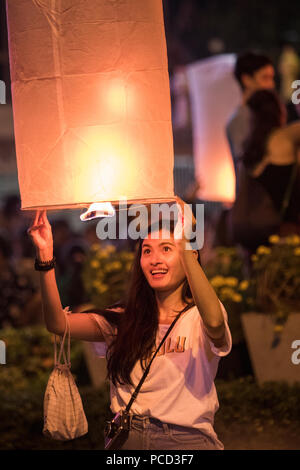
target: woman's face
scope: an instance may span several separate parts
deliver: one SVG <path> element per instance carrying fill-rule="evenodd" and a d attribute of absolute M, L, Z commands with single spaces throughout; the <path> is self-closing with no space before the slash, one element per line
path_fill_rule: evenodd
<path fill-rule="evenodd" d="M 140 262 L 141 268 L 150 286 L 155 290 L 163 291 L 176 289 L 182 284 L 185 279 L 185 273 L 179 254 L 178 250 L 174 242 L 173 236 L 170 237 L 169 231 L 163 229 L 158 232 L 155 232 L 151 234 L 143 240 Z M 157 238 L 153 238 L 155 235 Z"/>

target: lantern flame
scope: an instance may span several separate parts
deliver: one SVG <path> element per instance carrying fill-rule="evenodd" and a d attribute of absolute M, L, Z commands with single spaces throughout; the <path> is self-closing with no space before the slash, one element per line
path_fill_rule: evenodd
<path fill-rule="evenodd" d="M 115 210 L 110 202 L 104 202 L 102 203 L 92 203 L 89 207 L 86 212 L 80 215 L 80 218 L 82 221 L 91 220 L 98 217 L 113 217 L 115 214 Z"/>

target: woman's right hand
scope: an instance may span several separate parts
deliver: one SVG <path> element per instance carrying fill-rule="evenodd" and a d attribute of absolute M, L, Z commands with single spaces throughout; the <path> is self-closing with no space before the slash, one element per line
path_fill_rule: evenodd
<path fill-rule="evenodd" d="M 27 231 L 27 232 L 38 252 L 45 253 L 52 255 L 53 253 L 53 239 L 51 226 L 49 222 L 46 214 L 46 210 L 37 210 L 36 213 L 35 218 L 31 226 Z"/>

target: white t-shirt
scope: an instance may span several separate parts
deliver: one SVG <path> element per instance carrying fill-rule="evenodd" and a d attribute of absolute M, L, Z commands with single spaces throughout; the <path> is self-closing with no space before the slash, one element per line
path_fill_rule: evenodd
<path fill-rule="evenodd" d="M 154 359 L 147 377 L 141 388 L 139 393 L 131 408 L 130 413 L 146 416 L 151 416 L 165 422 L 199 429 L 212 438 L 220 449 L 224 448 L 213 429 L 214 415 L 219 406 L 214 380 L 216 375 L 220 358 L 229 354 L 232 344 L 231 336 L 227 321 L 227 312 L 220 301 L 225 322 L 225 345 L 218 349 L 206 334 L 202 319 L 196 306 L 189 309 L 179 318 L 158 354 Z M 134 387 L 128 385 L 115 387 L 111 382 L 111 409 L 114 413 L 125 408 L 131 397 Z M 97 314 L 93 315 L 100 327 L 107 345 L 116 333 L 116 327 L 111 325 L 105 318 Z M 136 387 L 143 375 L 139 360 L 132 371 L 131 376 L 134 386 Z M 158 333 L 157 346 L 168 329 L 169 325 L 160 324 Z M 96 352 L 100 356 L 105 356 L 104 343 L 94 343 Z"/>

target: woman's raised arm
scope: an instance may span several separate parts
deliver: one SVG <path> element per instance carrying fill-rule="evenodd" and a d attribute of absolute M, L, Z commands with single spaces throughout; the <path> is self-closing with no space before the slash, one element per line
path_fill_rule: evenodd
<path fill-rule="evenodd" d="M 293 142 L 296 147 L 300 147 L 300 120 L 298 121 L 296 121 L 289 124 L 284 128 L 284 131 Z"/>
<path fill-rule="evenodd" d="M 65 318 L 56 281 L 55 270 L 52 269 L 47 271 L 40 271 L 40 279 L 42 302 L 43 311 L 46 327 L 49 332 L 59 335 L 63 335 L 65 330 Z M 36 249 L 36 256 L 41 261 L 50 261 L 53 257 L 53 243 L 52 230 L 46 214 L 46 210 L 41 211 L 37 210 L 32 226 L 27 231 Z M 77 313 L 68 316 L 70 327 L 70 331 L 71 337 L 87 341 L 104 341 L 104 339 L 99 326 L 91 314 Z"/>

